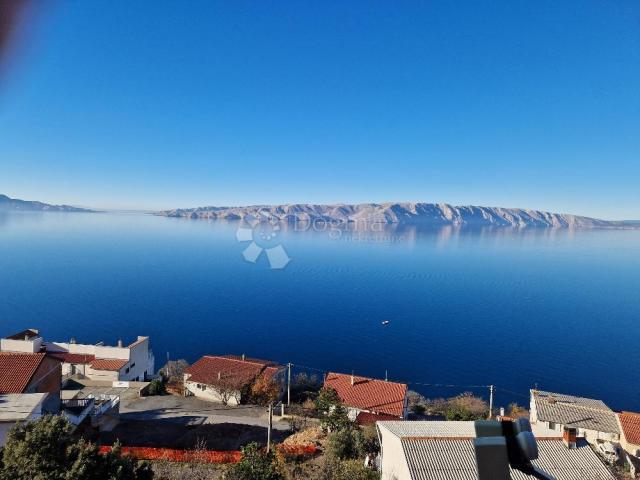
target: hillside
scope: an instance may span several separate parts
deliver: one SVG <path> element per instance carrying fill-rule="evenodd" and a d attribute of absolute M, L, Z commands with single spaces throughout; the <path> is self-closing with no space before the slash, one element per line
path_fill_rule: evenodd
<path fill-rule="evenodd" d="M 271 205 L 262 205 L 239 207 L 205 207 L 162 211 L 156 214 L 171 217 L 185 217 L 195 219 L 210 219 L 237 220 L 254 218 L 263 215 L 285 222 L 307 222 L 320 221 L 346 223 L 351 222 L 401 224 L 480 226 L 606 228 L 617 228 L 626 227 L 623 222 L 609 221 L 580 216 L 525 209 L 472 206 L 454 206 L 447 204 L 419 203 L 398 203 L 337 204 L 325 205 L 303 204 Z"/>
<path fill-rule="evenodd" d="M 74 207 L 66 205 L 53 205 L 37 201 L 27 201 L 18 199 L 14 199 L 0 193 L 0 210 L 38 211 L 72 212 L 92 212 L 92 210 Z"/>

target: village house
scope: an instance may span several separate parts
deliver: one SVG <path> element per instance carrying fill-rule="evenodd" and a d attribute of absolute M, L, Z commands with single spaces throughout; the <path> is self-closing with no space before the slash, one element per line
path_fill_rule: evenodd
<path fill-rule="evenodd" d="M 225 355 L 223 356 L 204 356 L 185 370 L 184 379 L 184 387 L 185 395 L 194 396 L 207 400 L 235 406 L 246 400 L 251 388 L 259 378 L 269 382 L 274 382 L 278 387 L 280 396 L 284 390 L 285 368 L 274 362 L 247 358 L 243 356 Z"/>
<path fill-rule="evenodd" d="M 382 421 L 376 423 L 381 449 L 380 467 L 382 480 L 442 480 L 446 479 L 467 480 L 478 480 L 476 452 L 473 440 L 477 437 L 474 422 L 467 421 Z M 597 455 L 584 440 L 580 439 L 572 449 L 558 434 L 551 437 L 536 437 L 539 457 L 531 462 L 557 480 L 611 480 L 615 478 Z M 535 478 L 518 470 L 510 469 L 511 480 L 527 480 Z"/>
<path fill-rule="evenodd" d="M 60 410 L 61 370 L 61 362 L 43 353 L 20 353 L 0 352 L 0 395 L 13 394 L 20 394 L 43 393 L 47 394 L 43 404 L 43 410 L 56 414 Z"/>
<path fill-rule="evenodd" d="M 6 394 L 0 395 L 0 447 L 5 444 L 7 435 L 10 429 L 19 423 L 23 423 L 39 419 L 45 412 L 44 405 L 49 393 L 28 393 L 24 394 Z"/>
<path fill-rule="evenodd" d="M 620 445 L 625 453 L 623 460 L 627 463 L 631 471 L 632 477 L 640 472 L 640 413 L 624 412 L 620 412 L 617 416 L 621 432 Z"/>
<path fill-rule="evenodd" d="M 348 411 L 349 418 L 360 423 L 372 423 L 373 419 L 372 415 L 385 416 L 378 419 L 406 419 L 408 410 L 407 385 L 405 384 L 376 379 L 330 372 L 325 377 L 324 387 L 334 389 Z"/>
<path fill-rule="evenodd" d="M 66 377 L 78 374 L 93 380 L 118 381 L 144 381 L 154 375 L 155 371 L 153 352 L 150 348 L 149 337 L 139 336 L 136 341 L 125 347 L 120 340 L 116 346 L 106 346 L 102 342 L 95 344 L 81 344 L 72 339 L 68 342 L 45 342 L 38 330 L 28 329 L 0 340 L 0 352 L 47 353 L 49 357 L 55 358 L 62 362 L 62 375 Z"/>
<path fill-rule="evenodd" d="M 592 445 L 604 442 L 618 442 L 620 438 L 620 429 L 614 412 L 602 401 L 593 399 L 536 390 L 530 390 L 530 421 L 533 427 L 542 422 L 551 430 L 562 432 L 565 427 L 576 429 L 577 436 L 583 438 Z"/>

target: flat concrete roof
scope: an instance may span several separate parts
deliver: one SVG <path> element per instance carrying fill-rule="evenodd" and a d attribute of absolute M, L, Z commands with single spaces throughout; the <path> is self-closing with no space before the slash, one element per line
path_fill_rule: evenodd
<path fill-rule="evenodd" d="M 28 419 L 49 394 L 46 393 L 32 393 L 28 394 L 16 394 L 0 395 L 0 421 L 15 421 Z"/>

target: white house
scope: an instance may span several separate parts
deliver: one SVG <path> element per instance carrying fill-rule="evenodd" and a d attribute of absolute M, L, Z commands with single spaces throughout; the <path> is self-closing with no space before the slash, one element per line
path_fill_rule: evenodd
<path fill-rule="evenodd" d="M 381 421 L 376 423 L 381 449 L 381 457 L 380 467 L 382 480 L 478 480 L 478 474 L 474 440 L 476 436 L 474 422 L 458 421 Z M 557 480 L 611 480 L 615 478 L 586 442 L 581 440 L 575 448 L 568 448 L 559 436 L 548 438 L 536 437 L 538 446 L 539 458 L 531 462 Z M 534 478 L 518 470 L 510 469 L 510 475 L 513 480 L 529 480 Z"/>
<path fill-rule="evenodd" d="M 576 429 L 578 437 L 586 439 L 592 445 L 601 442 L 618 442 L 620 438 L 620 429 L 614 412 L 603 402 L 599 400 L 536 390 L 531 390 L 530 407 L 530 421 L 533 427 L 541 423 L 551 430 L 562 432 L 565 427 Z"/>
<path fill-rule="evenodd" d="M 621 431 L 621 436 L 620 445 L 625 453 L 623 456 L 624 460 L 629 466 L 632 476 L 640 473 L 640 413 L 624 412 L 620 412 L 617 416 Z"/>
<path fill-rule="evenodd" d="M 0 339 L 0 351 L 5 352 L 34 353 L 43 353 L 62 361 L 62 372 L 63 376 L 79 374 L 93 380 L 120 381 L 143 381 L 155 374 L 155 361 L 150 345 L 149 337 L 139 336 L 136 341 L 126 346 L 120 340 L 116 346 L 109 346 L 101 342 L 94 344 L 81 344 L 72 339 L 68 342 L 45 342 L 38 330 L 29 329 L 22 332 Z"/>
<path fill-rule="evenodd" d="M 0 446 L 4 445 L 6 441 L 6 437 L 10 429 L 18 423 L 26 422 L 40 418 L 43 414 L 43 405 L 49 393 L 29 393 L 27 394 L 14 394 L 0 395 Z"/>
<path fill-rule="evenodd" d="M 243 356 L 224 355 L 226 356 L 205 356 L 185 370 L 184 379 L 185 394 L 228 405 L 239 405 L 257 379 L 262 376 L 266 381 L 274 381 L 280 388 L 280 394 L 282 394 L 284 367 L 280 366 L 273 362 L 247 358 Z"/>
<path fill-rule="evenodd" d="M 407 417 L 408 409 L 408 388 L 406 384 L 365 377 L 329 372 L 325 378 L 324 387 L 333 389 L 347 408 L 349 417 L 353 421 L 357 420 L 365 414 L 370 419 L 380 415 L 386 419 L 403 419 Z"/>

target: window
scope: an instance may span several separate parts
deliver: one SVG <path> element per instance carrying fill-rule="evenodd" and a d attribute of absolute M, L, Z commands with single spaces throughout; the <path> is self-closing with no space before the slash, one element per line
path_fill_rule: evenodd
<path fill-rule="evenodd" d="M 130 367 L 127 367 L 125 371 L 125 372 L 127 375 L 130 371 Z"/>
<path fill-rule="evenodd" d="M 554 430 L 556 430 L 556 424 L 552 422 L 547 423 L 549 424 L 549 429 Z"/>

